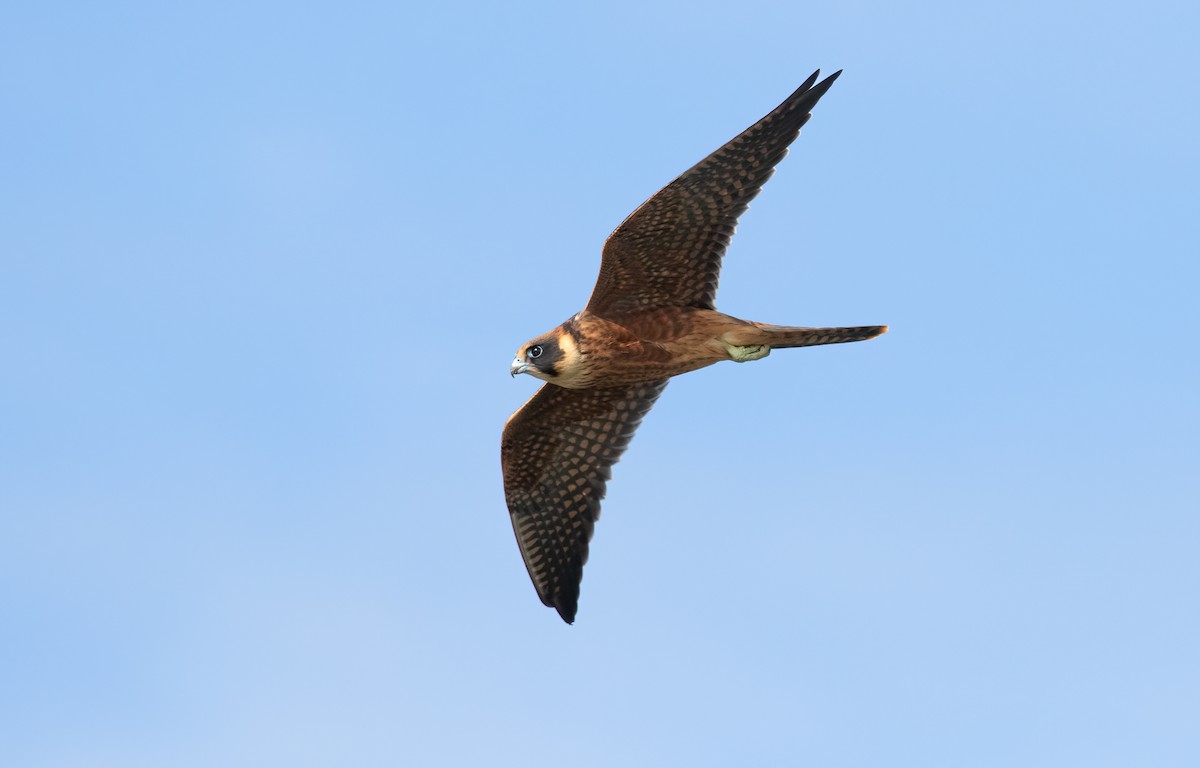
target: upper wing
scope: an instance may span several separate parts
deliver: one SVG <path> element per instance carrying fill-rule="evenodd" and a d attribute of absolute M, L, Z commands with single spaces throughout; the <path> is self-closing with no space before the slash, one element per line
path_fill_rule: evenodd
<path fill-rule="evenodd" d="M 642 384 L 607 388 L 573 390 L 546 383 L 505 425 L 501 453 L 506 498 L 515 533 L 527 568 L 543 604 L 555 608 L 567 623 L 574 622 L 583 567 L 588 555 L 588 546 L 613 464 L 621 457 L 639 423 L 664 389 L 666 379 Z"/>
<path fill-rule="evenodd" d="M 684 306 L 713 309 L 722 257 L 735 231 L 737 219 L 766 182 L 809 117 L 812 108 L 840 74 L 840 70 L 814 87 L 819 70 L 772 112 L 674 180 L 634 211 L 610 236 L 604 245 L 600 273 L 587 309 L 598 314 L 627 311 L 656 306 Z"/>

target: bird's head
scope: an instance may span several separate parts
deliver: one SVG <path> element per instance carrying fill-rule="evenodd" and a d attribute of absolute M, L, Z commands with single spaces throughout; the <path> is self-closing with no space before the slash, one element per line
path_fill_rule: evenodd
<path fill-rule="evenodd" d="M 545 381 L 550 382 L 562 373 L 565 361 L 573 346 L 573 339 L 559 327 L 558 329 L 529 341 L 518 350 L 510 368 L 511 376 L 524 373 Z"/>

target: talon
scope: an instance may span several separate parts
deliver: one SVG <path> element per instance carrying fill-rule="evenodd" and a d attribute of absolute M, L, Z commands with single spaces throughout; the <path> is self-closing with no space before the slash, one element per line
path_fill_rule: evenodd
<path fill-rule="evenodd" d="M 726 349 L 730 359 L 736 362 L 747 362 L 761 359 L 767 357 L 770 352 L 770 347 L 764 344 L 740 346 L 726 344 Z"/>

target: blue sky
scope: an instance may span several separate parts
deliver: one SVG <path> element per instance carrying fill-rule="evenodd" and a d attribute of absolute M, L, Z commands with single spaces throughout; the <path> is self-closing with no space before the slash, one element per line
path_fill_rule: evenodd
<path fill-rule="evenodd" d="M 0 11 L 0 210 L 0 605 L 5 625 L 0 674 L 0 764 L 25 767 L 444 765 L 1194 766 L 1200 763 L 1199 367 L 1196 351 L 1200 168 L 1195 4 L 1175 3 L 747 3 L 437 3 L 35 3 Z M 870 343 L 781 352 L 758 364 L 717 366 L 673 381 L 614 472 L 573 628 L 538 603 L 511 535 L 499 477 L 498 432 L 536 383 L 506 374 L 516 346 L 562 321 L 587 301 L 605 235 L 648 195 L 775 106 L 816 67 L 844 74 L 746 216 L 726 260 L 718 307 L 759 321 L 808 325 L 891 324 L 890 334 Z"/>

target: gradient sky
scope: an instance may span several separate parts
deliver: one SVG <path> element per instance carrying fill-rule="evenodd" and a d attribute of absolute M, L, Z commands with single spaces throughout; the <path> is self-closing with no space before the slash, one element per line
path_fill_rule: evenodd
<path fill-rule="evenodd" d="M 0 564 L 0 764 L 14 768 L 372 766 L 1145 766 L 1200 766 L 1200 363 L 1197 358 L 1200 216 L 1199 10 L 1187 2 L 664 3 L 11 3 L 0 17 Z M 647 196 L 778 104 L 815 68 L 846 70 L 747 215 L 727 256 L 718 307 L 759 321 L 806 325 L 891 324 L 889 335 L 868 343 L 780 352 L 757 364 L 717 366 L 673 381 L 614 472 L 573 628 L 539 603 L 522 565 L 504 506 L 498 454 L 500 427 L 537 384 L 507 376 L 514 350 L 585 304 L 607 233 Z"/>

